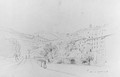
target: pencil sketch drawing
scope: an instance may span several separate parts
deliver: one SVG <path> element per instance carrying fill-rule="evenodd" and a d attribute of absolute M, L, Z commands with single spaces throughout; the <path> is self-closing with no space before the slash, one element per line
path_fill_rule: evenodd
<path fill-rule="evenodd" d="M 120 39 L 120 0 L 0 0 L 0 77 L 120 77 Z"/>
<path fill-rule="evenodd" d="M 5 58 L 3 59 L 6 60 L 11 59 L 13 63 L 15 63 L 14 69 L 15 67 L 17 68 L 22 65 L 26 64 L 26 62 L 30 62 L 30 64 L 36 63 L 39 67 L 43 68 L 48 70 L 47 65 L 53 64 L 68 65 L 73 65 L 78 66 L 76 65 L 85 66 L 94 66 L 98 67 L 100 66 L 104 66 L 107 61 L 105 57 L 106 57 L 105 48 L 105 39 L 107 39 L 107 37 L 111 36 L 111 34 L 107 34 L 105 33 L 106 31 L 103 26 L 101 27 L 102 26 L 91 27 L 90 25 L 90 27 L 78 30 L 78 31 L 71 33 L 64 34 L 58 33 L 46 33 L 54 37 L 54 39 L 46 38 L 41 35 L 41 33 L 39 33 L 27 34 L 16 31 L 12 29 L 6 28 L 1 28 L 1 39 L 3 43 L 2 44 L 6 43 L 7 44 L 3 45 L 5 49 L 9 48 L 9 50 L 7 54 L 6 51 L 2 51 L 5 52 L 1 54 L 1 58 Z M 8 47 L 5 45 L 9 45 Z M 46 34 L 45 32 L 44 35 Z"/>

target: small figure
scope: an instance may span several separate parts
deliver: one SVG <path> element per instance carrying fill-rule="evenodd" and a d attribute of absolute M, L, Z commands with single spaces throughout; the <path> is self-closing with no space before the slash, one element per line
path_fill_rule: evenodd
<path fill-rule="evenodd" d="M 47 62 L 45 58 L 39 57 L 35 57 L 33 58 L 37 59 L 37 61 L 38 65 L 40 61 L 41 63 L 41 68 L 42 66 L 45 70 L 47 67 Z"/>
<path fill-rule="evenodd" d="M 41 68 L 42 66 L 45 70 L 47 67 L 46 63 L 47 64 L 46 60 L 41 60 Z"/>

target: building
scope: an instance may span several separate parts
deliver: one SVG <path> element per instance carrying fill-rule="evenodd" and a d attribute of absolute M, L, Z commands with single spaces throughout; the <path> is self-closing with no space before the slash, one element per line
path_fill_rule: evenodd
<path fill-rule="evenodd" d="M 85 55 L 88 56 L 90 55 L 94 57 L 94 58 L 91 64 L 94 65 L 102 65 L 106 62 L 105 55 L 106 55 L 105 50 L 105 41 L 104 37 L 106 36 L 106 32 L 105 27 L 101 26 L 103 27 L 99 26 L 93 27 L 90 26 L 89 28 L 82 29 L 72 34 L 73 38 L 73 40 L 77 40 L 77 42 L 76 43 L 79 50 L 82 55 L 83 53 L 85 57 Z"/>

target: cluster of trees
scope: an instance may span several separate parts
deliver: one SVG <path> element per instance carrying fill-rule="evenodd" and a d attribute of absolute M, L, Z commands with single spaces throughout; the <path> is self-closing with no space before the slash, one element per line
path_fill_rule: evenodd
<path fill-rule="evenodd" d="M 44 44 L 37 52 L 39 52 L 40 55 L 37 56 L 40 56 L 47 57 L 48 61 L 48 63 L 52 63 L 65 64 L 81 64 L 90 65 L 91 63 L 94 59 L 94 57 L 92 53 L 92 49 L 88 46 L 85 47 L 84 45 L 83 48 L 79 45 L 81 45 L 81 41 L 77 41 L 77 42 L 72 40 L 70 41 L 65 42 L 62 40 L 59 41 L 55 42 L 56 43 L 52 42 L 49 42 Z"/>

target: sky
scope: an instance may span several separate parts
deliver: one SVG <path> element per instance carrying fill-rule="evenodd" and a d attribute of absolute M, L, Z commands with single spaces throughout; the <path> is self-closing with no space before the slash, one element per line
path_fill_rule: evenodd
<path fill-rule="evenodd" d="M 110 26 L 112 25 L 116 26 L 120 24 L 119 20 L 120 18 L 120 1 L 118 0 L 0 0 L 0 26 L 8 27 L 16 30 L 21 32 L 28 33 L 32 33 L 41 31 L 56 32 L 73 32 L 82 28 L 87 27 L 91 24 L 100 26 L 102 25 L 106 25 Z"/>

